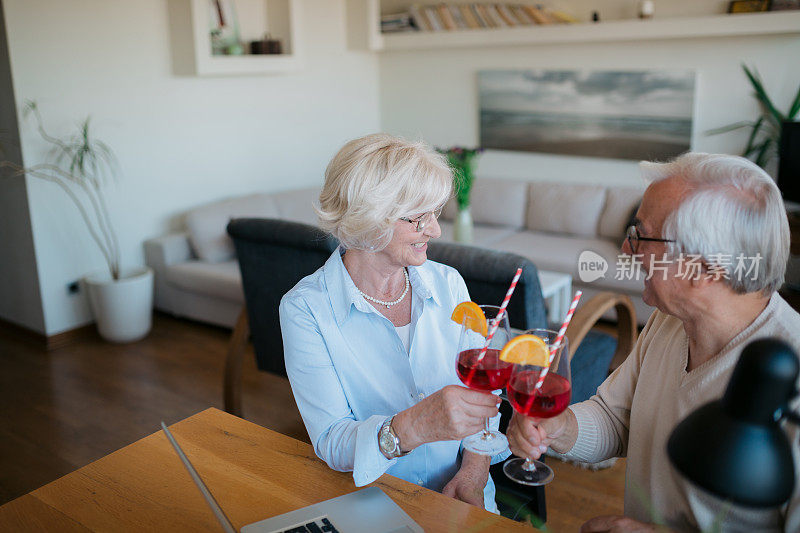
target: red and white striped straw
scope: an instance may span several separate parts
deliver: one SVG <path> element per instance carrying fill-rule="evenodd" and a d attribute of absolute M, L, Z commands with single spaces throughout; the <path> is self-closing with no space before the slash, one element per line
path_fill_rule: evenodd
<path fill-rule="evenodd" d="M 499 326 L 505 313 L 506 308 L 522 273 L 523 269 L 519 266 L 513 278 L 510 286 L 505 296 L 486 339 L 485 344 L 480 353 L 476 361 L 481 361 L 485 355 L 492 338 Z"/>
<path fill-rule="evenodd" d="M 574 313 L 578 303 L 582 295 L 582 291 L 578 290 L 575 294 L 565 319 L 552 346 L 549 359 L 548 366 L 543 369 L 533 390 L 538 390 L 542 385 L 545 378 L 549 371 L 549 368 L 553 361 L 555 356 L 559 349 L 563 340 L 565 333 Z"/>

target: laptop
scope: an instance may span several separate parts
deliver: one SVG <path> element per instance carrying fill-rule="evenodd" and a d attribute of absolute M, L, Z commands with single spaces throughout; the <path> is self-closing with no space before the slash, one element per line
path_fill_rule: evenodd
<path fill-rule="evenodd" d="M 424 533 L 423 529 L 388 496 L 379 487 L 369 487 L 354 492 L 244 526 L 240 533 Z M 235 529 L 167 427 L 162 420 L 161 426 L 170 442 L 225 531 L 229 533 L 235 533 Z"/>

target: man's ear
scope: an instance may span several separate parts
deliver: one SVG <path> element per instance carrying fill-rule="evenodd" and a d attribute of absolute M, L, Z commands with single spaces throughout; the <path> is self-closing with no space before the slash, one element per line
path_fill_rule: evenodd
<path fill-rule="evenodd" d="M 713 277 L 709 276 L 707 272 L 705 272 L 698 276 L 689 279 L 692 289 L 700 289 L 709 286 L 719 280 L 714 280 Z"/>
<path fill-rule="evenodd" d="M 692 288 L 701 288 L 708 287 L 715 283 L 724 279 L 720 277 L 716 277 L 713 270 L 709 267 L 709 263 L 704 260 L 701 260 L 701 270 L 700 275 L 690 278 Z"/>

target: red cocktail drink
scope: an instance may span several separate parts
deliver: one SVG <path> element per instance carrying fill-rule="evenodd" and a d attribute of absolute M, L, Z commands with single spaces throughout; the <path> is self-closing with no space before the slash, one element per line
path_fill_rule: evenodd
<path fill-rule="evenodd" d="M 459 353 L 456 370 L 461 381 L 471 389 L 485 391 L 491 391 L 504 388 L 508 382 L 514 364 L 499 360 L 500 349 L 487 349 L 483 358 L 479 360 L 481 349 L 474 348 L 465 350 Z"/>
<path fill-rule="evenodd" d="M 569 364 L 568 338 L 564 336 L 559 344 L 554 341 L 559 337 L 557 332 L 544 329 L 532 329 L 524 333 L 537 336 L 545 343 L 549 354 L 549 367 L 545 369 L 537 363 L 527 364 L 523 362 L 514 365 L 508 384 L 508 398 L 515 411 L 521 415 L 537 419 L 546 419 L 560 415 L 567 409 L 571 395 L 571 376 Z M 516 458 L 506 461 L 503 468 L 506 475 L 511 479 L 519 483 L 530 486 L 540 486 L 549 483 L 553 478 L 553 471 L 543 462 L 526 458 Z M 542 383 L 537 390 L 537 383 Z"/>
<path fill-rule="evenodd" d="M 456 353 L 455 370 L 461 382 L 471 389 L 484 393 L 504 388 L 507 383 L 513 369 L 513 364 L 499 360 L 499 354 L 510 338 L 510 330 L 507 313 L 500 313 L 500 308 L 496 306 L 477 306 L 473 305 L 469 307 L 479 307 L 478 312 L 470 308 L 470 313 L 465 312 L 461 322 L 461 329 Z M 504 451 L 508 445 L 506 437 L 498 431 L 489 428 L 489 419 L 484 419 L 484 431 L 462 439 L 464 449 L 480 455 L 496 455 Z M 476 319 L 474 315 L 483 315 Z"/>
<path fill-rule="evenodd" d="M 563 412 L 569 404 L 571 389 L 570 382 L 562 376 L 552 373 L 548 373 L 540 389 L 535 391 L 535 386 L 541 371 L 528 370 L 516 374 L 509 380 L 508 393 L 509 400 L 515 410 L 524 415 L 535 418 L 550 418 Z"/>

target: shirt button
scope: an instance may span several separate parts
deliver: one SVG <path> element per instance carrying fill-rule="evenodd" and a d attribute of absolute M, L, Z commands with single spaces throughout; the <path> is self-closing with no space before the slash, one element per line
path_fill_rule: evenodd
<path fill-rule="evenodd" d="M 418 395 L 418 399 L 421 400 L 423 400 L 425 398 L 425 394 L 423 393 L 419 393 Z"/>

